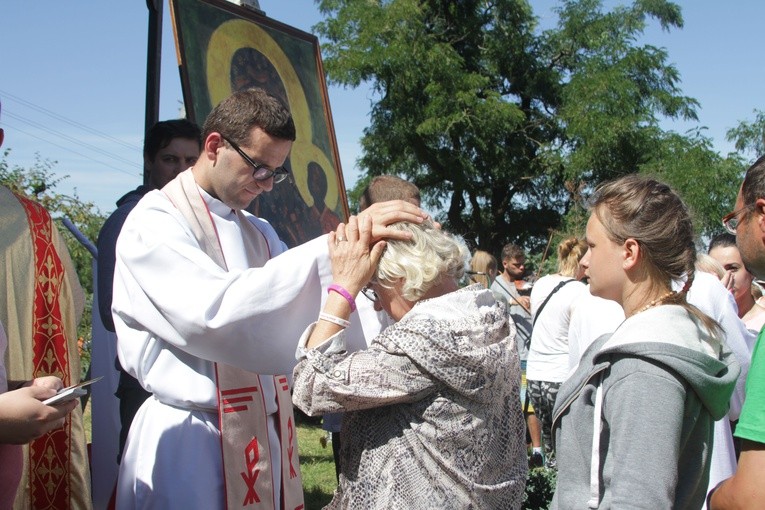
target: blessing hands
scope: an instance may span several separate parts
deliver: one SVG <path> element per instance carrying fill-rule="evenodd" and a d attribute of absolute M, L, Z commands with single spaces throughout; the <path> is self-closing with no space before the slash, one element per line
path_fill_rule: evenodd
<path fill-rule="evenodd" d="M 55 395 L 58 389 L 64 386 L 58 377 L 49 376 L 35 379 L 19 389 L 0 394 L 0 443 L 17 444 L 25 444 L 43 435 L 64 425 L 66 416 L 70 412 L 79 404 L 77 399 L 54 406 L 44 405 L 42 401 Z"/>
<path fill-rule="evenodd" d="M 354 297 L 374 274 L 385 246 L 385 241 L 377 241 L 372 244 L 374 226 L 371 215 L 357 216 L 351 216 L 347 224 L 340 224 L 334 232 L 328 235 L 329 253 L 332 262 L 333 282 L 347 289 Z"/>
<path fill-rule="evenodd" d="M 391 200 L 393 201 L 380 202 L 373 204 L 359 214 L 358 219 L 359 224 L 363 223 L 369 217 L 372 219 L 371 240 L 376 241 L 386 238 L 402 240 L 407 240 L 411 238 L 411 233 L 390 229 L 389 230 L 388 226 L 399 222 L 406 221 L 419 224 L 429 217 L 423 210 L 411 203 L 403 200 Z"/>

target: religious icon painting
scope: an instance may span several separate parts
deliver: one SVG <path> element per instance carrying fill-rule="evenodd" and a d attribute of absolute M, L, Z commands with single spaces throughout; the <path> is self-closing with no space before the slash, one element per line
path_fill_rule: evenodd
<path fill-rule="evenodd" d="M 292 247 L 334 229 L 338 223 L 347 219 L 349 213 L 318 41 L 317 37 L 269 18 L 259 11 L 222 0 L 170 0 L 184 99 L 188 117 L 201 125 L 214 106 L 234 92 L 253 87 L 259 87 L 280 98 L 288 105 L 296 124 L 297 136 L 285 166 L 290 170 L 291 178 L 275 186 L 271 192 L 259 196 L 247 209 L 269 221 L 287 245 Z"/>

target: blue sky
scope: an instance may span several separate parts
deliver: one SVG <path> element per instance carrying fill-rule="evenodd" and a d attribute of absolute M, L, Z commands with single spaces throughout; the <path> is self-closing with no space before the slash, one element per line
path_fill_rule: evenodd
<path fill-rule="evenodd" d="M 147 29 L 147 11 L 144 0 L 74 0 L 66 2 L 54 0 L 3 0 L 0 4 L 0 44 L 3 68 L 0 77 L 0 97 L 3 107 L 0 122 L 6 133 L 3 149 L 11 148 L 10 165 L 31 166 L 37 153 L 44 159 L 58 161 L 53 170 L 57 176 L 69 175 L 56 189 L 69 194 L 75 187 L 80 198 L 93 202 L 104 212 L 111 212 L 118 197 L 141 182 L 141 152 L 144 116 Z M 699 123 L 664 123 L 665 128 L 680 131 L 703 125 L 720 153 L 726 154 L 732 147 L 725 140 L 725 132 L 742 120 L 753 119 L 753 109 L 765 109 L 765 54 L 762 50 L 761 23 L 765 16 L 765 3 L 760 0 L 687 0 L 678 2 L 682 7 L 686 27 L 667 33 L 652 26 L 645 41 L 668 50 L 669 58 L 681 72 L 683 93 L 700 100 Z M 358 175 L 354 162 L 359 154 L 358 141 L 369 120 L 370 94 L 366 88 L 351 90 L 330 86 L 329 95 L 346 187 L 352 186 Z M 160 119 L 177 118 L 182 100 L 169 9 L 165 5 Z M 261 8 L 272 18 L 306 31 L 321 18 L 312 0 L 260 0 Z M 550 10 L 553 0 L 538 0 L 530 2 L 545 26 L 555 18 Z"/>

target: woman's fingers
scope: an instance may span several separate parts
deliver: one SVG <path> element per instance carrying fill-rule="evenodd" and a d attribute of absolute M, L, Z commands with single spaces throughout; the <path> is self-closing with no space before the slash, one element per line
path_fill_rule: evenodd
<path fill-rule="evenodd" d="M 334 233 L 335 237 L 334 241 L 337 243 L 342 242 L 346 240 L 346 226 L 344 223 L 340 223 L 337 227 Z"/>
<path fill-rule="evenodd" d="M 342 242 L 360 242 L 365 244 L 369 244 L 373 228 L 372 218 L 368 216 L 362 217 L 350 216 L 347 224 L 340 223 L 335 231 L 330 233 L 329 241 L 334 244 Z"/>
<path fill-rule="evenodd" d="M 359 238 L 359 231 L 358 220 L 356 216 L 350 216 L 347 224 L 345 228 L 345 232 L 347 237 L 347 240 L 351 242 L 356 242 Z"/>
<path fill-rule="evenodd" d="M 361 217 L 351 216 L 346 224 L 340 226 L 328 236 L 329 252 L 332 263 L 333 278 L 335 282 L 344 286 L 352 292 L 359 290 L 371 277 L 375 270 L 385 244 L 381 242 L 371 247 L 373 225 L 371 217 Z"/>
<path fill-rule="evenodd" d="M 366 244 L 370 244 L 372 236 L 373 223 L 371 216 L 365 216 L 363 217 L 359 217 L 358 221 L 359 227 L 359 231 L 360 241 Z"/>

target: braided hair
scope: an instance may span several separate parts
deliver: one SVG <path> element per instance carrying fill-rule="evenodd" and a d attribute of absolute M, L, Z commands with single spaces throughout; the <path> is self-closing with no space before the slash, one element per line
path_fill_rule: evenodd
<path fill-rule="evenodd" d="M 666 184 L 652 178 L 635 174 L 631 174 L 600 185 L 592 197 L 591 206 L 612 241 L 622 245 L 627 239 L 633 239 L 639 244 L 646 269 L 655 284 L 671 289 L 673 281 L 685 281 L 682 290 L 668 293 L 658 300 L 656 304 L 674 304 L 682 306 L 699 319 L 713 335 L 722 330 L 717 322 L 687 302 L 687 294 L 693 284 L 696 258 L 695 237 L 690 213 L 680 197 Z"/>

